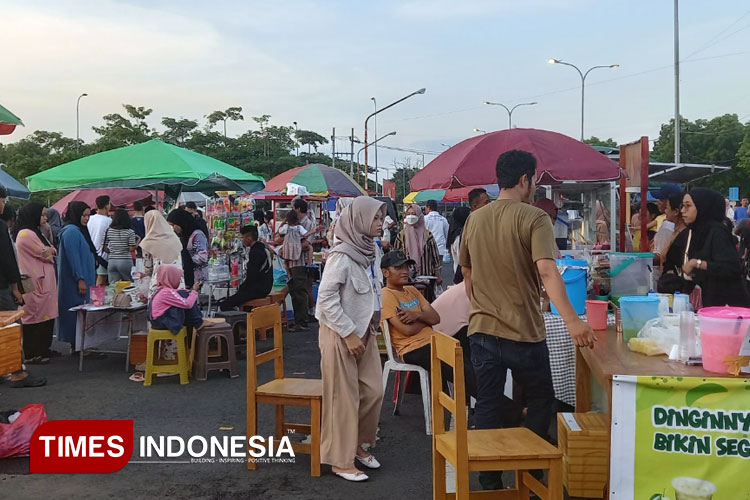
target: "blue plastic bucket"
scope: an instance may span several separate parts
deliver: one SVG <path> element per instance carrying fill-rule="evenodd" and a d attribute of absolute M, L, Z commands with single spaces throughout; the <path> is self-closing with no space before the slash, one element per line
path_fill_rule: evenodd
<path fill-rule="evenodd" d="M 568 297 L 573 307 L 578 315 L 585 315 L 587 292 L 587 273 L 588 265 L 586 261 L 569 258 L 556 259 L 557 266 L 569 266 L 563 273 L 562 277 L 564 281 Z M 553 314 L 560 315 L 553 303 L 550 308 Z"/>
<path fill-rule="evenodd" d="M 622 296 L 619 300 L 623 333 L 623 339 L 626 344 L 632 338 L 636 337 L 648 320 L 659 317 L 659 306 L 660 298 L 657 296 Z"/>

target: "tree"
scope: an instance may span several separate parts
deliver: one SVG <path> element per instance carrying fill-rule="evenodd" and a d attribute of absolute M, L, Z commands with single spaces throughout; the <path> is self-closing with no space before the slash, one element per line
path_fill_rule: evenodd
<path fill-rule="evenodd" d="M 207 129 L 210 130 L 214 125 L 220 121 L 223 122 L 224 136 L 227 137 L 226 124 L 227 120 L 238 121 L 245 120 L 242 114 L 242 107 L 230 107 L 223 111 L 214 111 L 206 117 L 208 121 L 208 125 Z"/>
<path fill-rule="evenodd" d="M 95 132 L 100 136 L 96 142 L 96 150 L 102 151 L 139 143 L 144 142 L 156 137 L 156 132 L 148 124 L 146 120 L 153 110 L 149 108 L 139 107 L 123 104 L 127 116 L 123 116 L 117 113 L 104 116 L 105 125 L 101 127 L 92 127 Z"/>
<path fill-rule="evenodd" d="M 419 168 L 412 163 L 412 158 L 406 156 L 401 162 L 397 161 L 394 157 L 392 164 L 395 171 L 391 179 L 396 183 L 396 197 L 401 196 L 403 198 L 412 191 L 408 182 L 419 172 Z"/>
<path fill-rule="evenodd" d="M 161 124 L 168 128 L 161 136 L 162 140 L 169 143 L 184 147 L 186 142 L 189 140 L 198 127 L 197 121 L 182 118 L 178 120 L 170 117 L 163 117 Z"/>
<path fill-rule="evenodd" d="M 327 138 L 313 131 L 303 130 L 298 130 L 295 132 L 295 136 L 298 142 L 303 145 L 308 145 L 308 154 L 311 154 L 311 147 L 315 149 L 317 155 L 319 145 L 326 144 L 329 142 Z"/>
<path fill-rule="evenodd" d="M 614 139 L 610 138 L 602 140 L 595 136 L 591 136 L 590 138 L 584 140 L 583 143 L 593 146 L 603 146 L 617 148 L 618 146 L 617 142 Z"/>

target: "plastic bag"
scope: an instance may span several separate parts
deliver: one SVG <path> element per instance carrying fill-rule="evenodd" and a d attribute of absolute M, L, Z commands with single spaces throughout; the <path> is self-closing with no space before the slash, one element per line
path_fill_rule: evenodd
<path fill-rule="evenodd" d="M 679 315 L 674 314 L 671 314 L 649 320 L 640 331 L 637 337 L 642 340 L 649 341 L 658 347 L 659 352 L 669 356 L 672 350 L 675 345 L 680 346 L 680 322 Z"/>
<path fill-rule="evenodd" d="M 48 420 L 43 404 L 31 404 L 24 407 L 20 410 L 21 415 L 10 424 L 0 424 L 0 458 L 4 458 L 16 455 L 29 454 L 30 450 L 30 441 L 36 429 Z"/>

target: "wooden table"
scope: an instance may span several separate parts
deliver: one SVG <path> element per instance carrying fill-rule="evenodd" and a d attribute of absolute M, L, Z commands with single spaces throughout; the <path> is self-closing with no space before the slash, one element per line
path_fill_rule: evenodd
<path fill-rule="evenodd" d="M 705 371 L 701 366 L 690 366 L 674 361 L 669 361 L 665 355 L 651 356 L 631 352 L 623 341 L 621 336 L 616 333 L 615 327 L 611 326 L 605 331 L 599 331 L 595 332 L 597 339 L 594 349 L 584 348 L 577 349 L 576 360 L 576 412 L 586 412 L 591 410 L 591 376 L 593 375 L 606 392 L 608 400 L 607 414 L 611 416 L 612 400 L 612 385 L 613 375 L 701 377 L 716 377 L 721 375 Z"/>

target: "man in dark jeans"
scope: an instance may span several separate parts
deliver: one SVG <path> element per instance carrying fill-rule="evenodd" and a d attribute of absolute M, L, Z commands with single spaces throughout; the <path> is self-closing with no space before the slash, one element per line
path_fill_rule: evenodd
<path fill-rule="evenodd" d="M 568 299 L 563 280 L 556 267 L 554 233 L 549 216 L 543 211 L 531 205 L 535 191 L 536 159 L 527 151 L 513 150 L 502 154 L 497 161 L 496 170 L 500 194 L 498 200 L 472 213 L 463 232 L 459 262 L 462 268 L 467 294 L 471 297 L 472 311 L 469 322 L 469 339 L 477 386 L 477 400 L 475 408 L 475 424 L 477 429 L 500 428 L 509 409 L 502 396 L 508 368 L 524 393 L 527 404 L 526 427 L 546 439 L 555 400 L 544 324 L 540 304 L 542 284 L 564 320 L 575 344 L 580 347 L 592 346 L 595 339 L 591 328 L 577 316 Z M 501 473 L 496 471 L 479 473 L 483 489 L 502 489 Z"/>
<path fill-rule="evenodd" d="M 19 305 L 24 305 L 23 297 L 18 286 L 20 282 L 20 274 L 11 238 L 6 223 L 0 219 L 0 311 L 16 311 Z M 39 377 L 32 377 L 24 370 L 18 370 L 10 375 L 10 386 L 14 388 L 35 387 L 46 385 L 46 379 Z M 0 214 L 5 210 L 8 193 L 5 187 L 0 184 Z M 19 352 L 19 362 L 23 356 Z M 0 380 L 4 374 L 0 373 Z"/>
<path fill-rule="evenodd" d="M 220 311 L 230 311 L 244 303 L 252 300 L 267 297 L 273 286 L 273 267 L 270 253 L 264 244 L 258 240 L 258 227 L 251 225 L 241 227 L 240 232 L 242 236 L 243 245 L 249 248 L 245 279 L 238 289 L 237 293 L 219 302 Z"/>

